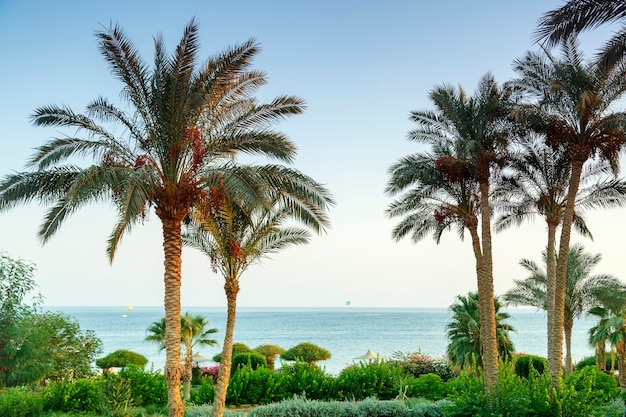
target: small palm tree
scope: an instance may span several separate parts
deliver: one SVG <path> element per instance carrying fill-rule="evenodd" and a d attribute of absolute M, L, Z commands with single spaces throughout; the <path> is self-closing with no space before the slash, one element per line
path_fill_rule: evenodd
<path fill-rule="evenodd" d="M 184 388 L 184 398 L 189 401 L 192 377 L 193 359 L 193 348 L 197 346 L 204 346 L 208 347 L 220 345 L 216 340 L 209 337 L 219 331 L 215 328 L 206 328 L 211 324 L 203 315 L 192 315 L 188 312 L 181 317 L 181 344 L 185 347 L 184 356 L 185 370 L 183 374 Z M 146 341 L 154 342 L 158 344 L 160 350 L 165 349 L 166 321 L 163 317 L 162 319 L 151 324 L 147 330 L 148 335 L 145 338 Z"/>
<path fill-rule="evenodd" d="M 592 255 L 585 252 L 583 245 L 573 245 L 569 252 L 564 317 L 564 333 L 566 349 L 566 374 L 571 374 L 573 367 L 571 349 L 571 338 L 574 321 L 581 316 L 588 309 L 594 306 L 601 305 L 607 294 L 619 292 L 626 290 L 622 283 L 616 278 L 607 274 L 591 275 L 591 271 L 601 260 L 601 254 Z M 546 311 L 548 305 L 547 292 L 547 274 L 534 261 L 527 259 L 522 259 L 519 264 L 530 273 L 529 277 L 523 280 L 514 280 L 516 286 L 503 295 L 503 299 L 506 304 L 514 306 L 521 305 L 532 306 Z M 548 262 L 547 253 L 545 250 L 543 254 L 544 264 Z"/>
<path fill-rule="evenodd" d="M 457 301 L 449 307 L 453 314 L 451 321 L 447 326 L 447 336 L 450 342 L 447 349 L 447 356 L 452 364 L 471 371 L 473 366 L 482 368 L 483 348 L 480 330 L 481 325 L 477 293 L 471 292 L 466 296 L 457 295 Z M 516 330 L 504 321 L 510 318 L 510 314 L 500 311 L 502 305 L 497 297 L 494 297 L 494 308 L 496 312 L 497 344 L 500 357 L 504 360 L 510 360 L 514 351 L 514 346 L 509 336 L 510 332 Z"/>
<path fill-rule="evenodd" d="M 614 363 L 613 356 L 613 352 L 617 353 L 618 363 L 618 380 L 621 387 L 626 389 L 626 302 L 609 306 L 601 306 L 590 309 L 588 314 L 598 316 L 598 322 L 593 329 L 593 334 L 590 330 L 590 341 L 596 342 L 596 346 L 603 344 L 607 341 L 611 344 L 612 368 Z M 596 364 L 600 360 L 596 356 Z"/>
<path fill-rule="evenodd" d="M 208 256 L 214 271 L 219 271 L 225 280 L 224 288 L 227 301 L 227 322 L 212 412 L 213 417 L 221 417 L 224 412 L 226 396 L 232 364 L 233 337 L 236 320 L 237 297 L 240 289 L 240 279 L 247 268 L 256 261 L 289 246 L 308 243 L 311 230 L 320 233 L 329 225 L 326 211 L 334 202 L 328 191 L 321 185 L 296 170 L 274 166 L 248 167 L 274 186 L 267 189 L 267 197 L 272 203 L 269 207 L 251 203 L 245 199 L 246 194 L 228 193 L 224 185 L 195 207 L 184 234 L 184 244 L 199 250 Z"/>

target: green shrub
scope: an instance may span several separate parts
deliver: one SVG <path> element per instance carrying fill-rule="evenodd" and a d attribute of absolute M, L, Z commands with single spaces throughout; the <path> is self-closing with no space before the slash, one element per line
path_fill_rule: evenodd
<path fill-rule="evenodd" d="M 59 382 L 53 383 L 46 388 L 43 395 L 43 406 L 44 410 L 48 410 L 68 412 L 99 412 L 101 409 L 101 396 L 102 378 L 91 378 L 89 379 L 79 379 L 72 382 L 65 380 Z"/>
<path fill-rule="evenodd" d="M 320 361 L 329 359 L 331 355 L 329 351 L 314 344 L 309 342 L 303 342 L 296 346 L 289 349 L 281 355 L 281 359 L 289 361 L 295 361 L 297 360 L 311 364 Z"/>
<path fill-rule="evenodd" d="M 404 401 L 408 408 L 407 417 L 442 417 L 444 414 L 444 408 L 454 406 L 453 403 L 445 399 L 434 402 L 421 398 L 416 399 L 412 398 Z"/>
<path fill-rule="evenodd" d="M 281 376 L 273 371 L 263 367 L 253 370 L 248 365 L 240 368 L 230 379 L 227 391 L 226 402 L 229 404 L 239 405 L 246 404 L 266 404 L 284 399 L 286 394 Z"/>
<path fill-rule="evenodd" d="M 138 353 L 122 349 L 114 352 L 102 358 L 96 360 L 96 365 L 103 370 L 115 367 L 121 368 L 132 365 L 140 367 L 144 367 L 148 361 L 146 357 Z"/>
<path fill-rule="evenodd" d="M 439 375 L 433 374 L 424 374 L 407 382 L 407 387 L 406 396 L 411 397 L 420 397 L 432 400 L 439 400 L 444 398 L 446 394 L 446 389 L 445 384 Z"/>
<path fill-rule="evenodd" d="M 389 366 L 383 363 L 361 363 L 346 368 L 341 372 L 337 378 L 337 388 L 343 397 L 339 399 L 347 399 L 362 400 L 369 397 L 375 397 L 381 400 L 387 400 L 397 397 L 403 377 L 403 371 L 401 367 L 395 366 Z"/>
<path fill-rule="evenodd" d="M 264 356 L 257 352 L 246 352 L 244 353 L 239 353 L 233 356 L 232 360 L 231 375 L 232 375 L 241 367 L 246 366 L 250 366 L 254 370 L 260 367 L 267 367 L 267 362 Z"/>
<path fill-rule="evenodd" d="M 306 399 L 299 396 L 279 402 L 257 407 L 251 410 L 248 417 L 360 417 L 354 404 L 349 402 L 325 401 L 321 401 Z"/>
<path fill-rule="evenodd" d="M 133 403 L 138 406 L 157 405 L 163 405 L 167 404 L 167 384 L 164 376 L 157 371 L 148 371 L 136 366 L 128 366 L 120 370 L 118 375 L 130 381 Z"/>
<path fill-rule="evenodd" d="M 185 407 L 185 417 L 206 417 L 211 416 L 212 407 L 209 405 L 189 405 Z M 239 412 L 226 409 L 223 415 L 225 417 L 248 417 L 248 413 L 244 412 Z M 159 415 L 168 415 L 166 410 Z"/>
<path fill-rule="evenodd" d="M 8 388 L 0 393 L 0 416 L 5 417 L 38 417 L 43 411 L 43 398 L 42 394 L 20 388 Z"/>
<path fill-rule="evenodd" d="M 546 359 L 542 357 L 533 355 L 525 355 L 520 355 L 515 359 L 514 364 L 515 374 L 521 377 L 525 378 L 529 377 L 531 368 L 535 370 L 540 375 L 544 373 L 548 368 Z"/>
<path fill-rule="evenodd" d="M 575 367 L 579 370 L 587 366 L 596 366 L 596 355 L 590 356 L 585 357 L 578 362 Z M 606 354 L 605 360 L 605 364 L 606 372 L 609 373 L 611 368 L 611 354 Z M 615 358 L 614 369 L 618 369 L 618 358 L 616 354 Z"/>
<path fill-rule="evenodd" d="M 132 405 L 132 391 L 130 381 L 118 375 L 110 375 L 102 385 L 102 408 L 108 415 L 115 416 L 125 416 L 129 407 Z"/>
<path fill-rule="evenodd" d="M 232 349 L 232 357 L 236 356 L 237 354 L 242 353 L 250 352 L 253 350 L 246 345 L 247 344 L 241 343 L 234 343 Z M 212 359 L 212 360 L 218 364 L 221 360 L 221 353 L 214 355 Z"/>
<path fill-rule="evenodd" d="M 197 390 L 191 390 L 191 402 L 198 405 L 210 403 L 214 400 L 215 392 L 215 388 L 212 377 L 211 379 L 206 377 L 201 379 L 201 383 Z"/>
<path fill-rule="evenodd" d="M 314 400 L 335 400 L 340 399 L 336 393 L 336 380 L 333 376 L 328 374 L 322 369 L 315 365 L 311 365 L 306 363 L 297 362 L 289 366 L 283 365 L 280 372 L 282 379 L 283 385 L 287 395 L 305 396 L 306 398 Z"/>
<path fill-rule="evenodd" d="M 566 384 L 574 387 L 576 391 L 588 391 L 588 401 L 596 403 L 605 403 L 618 397 L 621 390 L 615 377 L 606 374 L 597 370 L 596 366 L 588 366 L 572 373 L 565 381 Z"/>
<path fill-rule="evenodd" d="M 382 401 L 372 398 L 367 398 L 358 404 L 357 411 L 359 417 L 406 417 L 408 413 L 408 408 L 402 401 Z"/>

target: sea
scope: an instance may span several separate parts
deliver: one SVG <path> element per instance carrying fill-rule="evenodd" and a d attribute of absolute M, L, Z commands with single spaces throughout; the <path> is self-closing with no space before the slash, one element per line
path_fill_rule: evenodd
<path fill-rule="evenodd" d="M 253 348 L 262 344 L 272 344 L 288 349 L 303 342 L 311 342 L 331 352 L 331 358 L 319 363 L 329 374 L 337 375 L 347 366 L 360 362 L 357 358 L 370 350 L 384 357 L 420 351 L 432 357 L 444 357 L 447 347 L 446 325 L 450 322 L 451 314 L 447 308 L 372 308 L 346 306 L 341 308 L 285 307 L 243 307 L 238 309 L 234 338 L 234 342 L 243 343 Z M 103 356 L 119 349 L 127 349 L 141 354 L 149 358 L 148 368 L 161 369 L 165 362 L 165 351 L 160 351 L 156 344 L 145 341 L 146 329 L 164 315 L 163 307 L 133 307 L 129 306 L 89 307 L 66 306 L 62 307 L 46 307 L 45 310 L 62 312 L 77 320 L 82 330 L 92 330 L 103 343 Z M 517 330 L 510 334 L 517 352 L 547 356 L 546 312 L 525 308 L 505 309 L 512 317 L 506 321 Z M 594 353 L 587 341 L 587 331 L 594 324 L 592 320 L 584 317 L 575 322 L 572 338 L 572 355 L 575 362 Z M 221 347 L 225 331 L 226 311 L 225 307 L 190 307 L 182 309 L 182 313 L 188 312 L 194 315 L 204 315 L 210 322 L 210 328 L 219 329 L 214 335 Z M 193 351 L 208 359 L 221 352 L 220 347 L 200 347 Z M 208 361 L 200 366 L 212 366 L 214 362 Z M 276 366 L 281 366 L 278 359 Z"/>

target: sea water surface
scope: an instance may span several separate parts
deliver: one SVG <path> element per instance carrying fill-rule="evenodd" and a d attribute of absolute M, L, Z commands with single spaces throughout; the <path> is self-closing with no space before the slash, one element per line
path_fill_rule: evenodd
<path fill-rule="evenodd" d="M 243 307 L 238 309 L 234 340 L 253 348 L 262 344 L 272 344 L 288 349 L 302 342 L 311 342 L 329 351 L 332 355 L 330 359 L 319 364 L 328 372 L 335 375 L 348 365 L 359 361 L 354 358 L 366 353 L 368 349 L 387 357 L 392 356 L 397 352 L 407 353 L 418 351 L 433 357 L 444 356 L 447 348 L 446 325 L 450 322 L 451 312 L 445 308 L 426 309 L 414 308 L 368 308 L 347 306 L 339 308 L 267 307 Z M 93 330 L 103 343 L 103 356 L 119 349 L 128 349 L 142 354 L 149 359 L 148 367 L 162 368 L 165 362 L 165 352 L 159 350 L 156 344 L 145 341 L 146 329 L 165 314 L 162 307 L 45 307 L 51 311 L 60 311 L 76 319 L 82 330 Z M 510 335 L 517 351 L 546 357 L 546 319 L 545 312 L 522 308 L 505 310 L 512 316 L 508 321 L 517 331 Z M 213 334 L 221 346 L 225 331 L 226 311 L 225 307 L 183 307 L 182 312 L 204 315 L 210 322 L 210 328 L 217 328 L 219 333 Z M 593 324 L 592 320 L 583 318 L 575 323 L 572 340 L 572 355 L 575 361 L 594 354 L 587 342 L 587 331 Z M 200 347 L 193 350 L 210 359 L 221 351 L 219 347 Z M 214 362 L 200 363 L 209 367 Z"/>

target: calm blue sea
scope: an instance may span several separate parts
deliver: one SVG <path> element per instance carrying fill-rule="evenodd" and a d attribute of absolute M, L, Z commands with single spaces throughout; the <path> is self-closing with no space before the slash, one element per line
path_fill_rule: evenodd
<path fill-rule="evenodd" d="M 434 357 L 444 356 L 447 347 L 446 326 L 451 316 L 447 309 L 361 308 L 347 306 L 340 308 L 257 308 L 245 307 L 238 310 L 234 341 L 244 343 L 253 348 L 261 344 L 275 344 L 287 349 L 303 342 L 310 342 L 329 350 L 332 358 L 321 363 L 329 373 L 336 374 L 369 349 L 381 355 L 389 356 L 396 352 L 408 353 L 419 350 Z M 156 369 L 162 367 L 165 361 L 165 352 L 159 352 L 156 345 L 144 341 L 147 326 L 163 317 L 163 307 L 135 307 L 130 311 L 124 307 L 47 307 L 48 310 L 63 312 L 77 319 L 83 330 L 92 329 L 103 342 L 104 355 L 119 349 L 128 349 L 145 355 Z M 508 309 L 512 317 L 508 322 L 518 330 L 511 335 L 517 352 L 546 356 L 546 313 L 528 309 Z M 594 353 L 587 343 L 587 331 L 593 324 L 591 320 L 582 319 L 575 323 L 572 341 L 572 353 L 575 361 Z M 211 321 L 211 327 L 219 329 L 216 338 L 220 343 L 224 336 L 226 317 L 225 308 L 189 307 L 181 311 L 205 315 Z M 210 358 L 220 352 L 220 348 L 199 348 L 201 355 Z"/>

